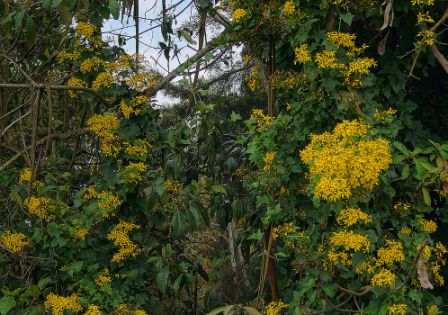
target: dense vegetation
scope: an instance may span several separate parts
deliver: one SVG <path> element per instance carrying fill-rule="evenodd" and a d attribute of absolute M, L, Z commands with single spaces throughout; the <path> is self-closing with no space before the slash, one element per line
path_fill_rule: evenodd
<path fill-rule="evenodd" d="M 434 0 L 289 0 L 187 1 L 194 9 L 192 20 L 175 26 L 181 2 L 161 0 L 162 10 L 153 29 L 161 32 L 160 52 L 169 60 L 181 55 L 176 42 L 181 39 L 197 50 L 168 74 L 148 64 L 143 56 L 127 54 L 122 36 L 117 46 L 106 40 L 101 28 L 108 19 L 132 14 L 138 22 L 138 2 L 129 1 L 85 1 L 67 0 L 19 1 L 1 0 L 0 13 L 0 314 L 135 314 L 401 314 L 441 314 L 447 310 L 445 289 L 448 215 L 448 96 L 447 3 Z M 173 98 L 171 106 L 158 106 L 155 96 L 162 91 Z"/>

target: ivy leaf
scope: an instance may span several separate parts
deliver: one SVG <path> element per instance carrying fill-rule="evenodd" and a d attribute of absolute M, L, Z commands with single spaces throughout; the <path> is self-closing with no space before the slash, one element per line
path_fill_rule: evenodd
<path fill-rule="evenodd" d="M 231 122 L 235 122 L 241 120 L 242 118 L 241 116 L 233 111 L 232 112 L 230 118 L 231 118 Z"/>
<path fill-rule="evenodd" d="M 16 302 L 14 298 L 10 296 L 5 296 L 0 299 L 0 312 L 2 315 L 6 315 L 16 304 Z"/>

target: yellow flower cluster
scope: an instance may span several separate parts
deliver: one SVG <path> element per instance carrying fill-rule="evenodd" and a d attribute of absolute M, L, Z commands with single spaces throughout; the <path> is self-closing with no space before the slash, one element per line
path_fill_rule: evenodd
<path fill-rule="evenodd" d="M 8 230 L 3 233 L 3 234 L 0 239 L 0 244 L 4 246 L 7 249 L 15 253 L 22 251 L 24 247 L 31 244 L 31 239 L 28 238 L 25 234 L 21 233 L 12 233 Z"/>
<path fill-rule="evenodd" d="M 295 14 L 296 12 L 296 8 L 293 2 L 294 1 L 288 1 L 284 4 L 283 8 L 282 13 L 284 16 L 290 16 Z"/>
<path fill-rule="evenodd" d="M 123 115 L 126 119 L 130 118 L 131 114 L 138 115 L 141 111 L 141 105 L 142 105 L 148 101 L 148 97 L 143 95 L 142 95 L 135 97 L 135 98 L 131 104 L 129 104 L 123 99 L 120 104 L 120 109 Z"/>
<path fill-rule="evenodd" d="M 113 75 L 107 72 L 102 72 L 100 73 L 99 73 L 95 80 L 92 83 L 92 89 L 97 90 L 98 90 L 101 88 L 106 88 L 111 86 L 114 81 Z"/>
<path fill-rule="evenodd" d="M 340 264 L 343 265 L 348 266 L 352 265 L 351 258 L 348 253 L 344 252 L 336 252 L 332 250 L 330 250 L 327 255 L 328 259 L 332 264 L 332 265 L 336 265 Z"/>
<path fill-rule="evenodd" d="M 67 60 L 73 61 L 78 59 L 82 56 L 81 55 L 79 51 L 69 52 L 62 50 L 64 51 L 59 52 L 57 56 L 57 62 L 61 64 Z"/>
<path fill-rule="evenodd" d="M 80 240 L 85 240 L 86 237 L 89 232 L 88 229 L 80 227 L 79 227 L 75 229 L 73 233 L 73 237 Z"/>
<path fill-rule="evenodd" d="M 276 155 L 276 152 L 270 151 L 269 153 L 268 151 L 263 159 L 264 163 L 263 170 L 262 168 L 263 172 L 269 172 L 271 169 L 273 163 L 274 163 Z"/>
<path fill-rule="evenodd" d="M 402 227 L 399 232 L 400 233 L 406 235 L 408 235 L 409 236 L 412 232 L 411 228 L 407 227 Z"/>
<path fill-rule="evenodd" d="M 439 287 L 444 286 L 445 282 L 445 280 L 441 274 L 440 275 L 441 265 L 437 263 L 436 263 L 431 266 L 431 270 L 433 274 L 434 282 L 435 280 L 436 285 L 441 286 Z"/>
<path fill-rule="evenodd" d="M 337 247 L 342 247 L 345 251 L 352 250 L 356 252 L 362 251 L 366 253 L 369 252 L 370 246 L 370 240 L 366 235 L 354 233 L 353 231 L 340 231 L 333 234 L 330 239 L 330 245 Z"/>
<path fill-rule="evenodd" d="M 435 33 L 429 30 L 423 30 L 423 31 L 418 32 L 417 37 L 421 39 L 416 43 L 420 46 L 430 46 L 434 45 L 435 41 Z"/>
<path fill-rule="evenodd" d="M 140 251 L 137 245 L 130 240 L 128 233 L 135 229 L 139 229 L 141 227 L 135 224 L 123 221 L 120 221 L 107 236 L 107 239 L 113 241 L 115 246 L 119 247 L 119 251 L 112 256 L 112 262 L 121 262 L 129 257 L 135 257 Z"/>
<path fill-rule="evenodd" d="M 51 309 L 53 315 L 64 315 L 64 310 L 69 310 L 76 313 L 82 311 L 82 307 L 79 302 L 79 298 L 77 294 L 73 293 L 70 297 L 59 296 L 55 294 L 51 293 L 45 299 L 44 305 L 46 309 Z"/>
<path fill-rule="evenodd" d="M 121 304 L 114 310 L 114 314 L 120 315 L 124 314 L 129 315 L 148 315 L 144 310 L 129 306 L 128 304 Z"/>
<path fill-rule="evenodd" d="M 435 22 L 433 18 L 430 16 L 428 11 L 424 12 L 419 12 L 417 15 L 417 21 L 419 24 L 428 23 L 433 23 Z"/>
<path fill-rule="evenodd" d="M 448 252 L 447 248 L 440 242 L 437 242 L 435 246 L 435 253 L 437 261 L 441 263 L 441 265 L 445 266 L 446 264 L 445 256 Z"/>
<path fill-rule="evenodd" d="M 352 189 L 363 188 L 371 190 L 378 185 L 380 172 L 387 170 L 392 161 L 391 154 L 389 148 L 389 142 L 381 138 L 374 140 L 367 139 L 368 127 L 364 122 L 358 120 L 348 121 L 346 120 L 336 126 L 333 133 L 326 132 L 320 135 L 311 135 L 311 143 L 299 153 L 305 164 L 310 166 L 309 174 L 311 178 L 315 178 L 319 179 L 315 187 L 314 195 L 325 200 L 336 201 L 352 197 Z"/>
<path fill-rule="evenodd" d="M 295 49 L 295 57 L 294 64 L 303 64 L 308 62 L 311 61 L 311 57 L 308 48 L 308 44 L 303 44 L 296 48 Z"/>
<path fill-rule="evenodd" d="M 113 282 L 112 281 L 112 279 L 110 275 L 109 270 L 108 268 L 104 268 L 100 274 L 95 278 L 95 282 L 99 287 L 103 287 L 105 284 Z"/>
<path fill-rule="evenodd" d="M 140 159 L 145 158 L 148 154 L 148 150 L 150 146 L 146 141 L 142 142 L 134 145 L 126 142 L 123 143 L 125 147 L 124 150 L 127 155 Z"/>
<path fill-rule="evenodd" d="M 319 68 L 326 69 L 335 69 L 340 68 L 341 65 L 337 63 L 336 53 L 335 51 L 331 51 L 325 50 L 321 52 L 320 52 L 315 55 L 315 60 Z"/>
<path fill-rule="evenodd" d="M 176 180 L 166 179 L 168 180 L 165 180 L 163 185 L 164 185 L 165 190 L 172 193 L 178 193 L 182 188 L 182 183 Z"/>
<path fill-rule="evenodd" d="M 93 304 L 89 305 L 85 313 L 83 314 L 86 315 L 101 315 L 101 311 L 99 307 L 96 305 L 91 305 Z"/>
<path fill-rule="evenodd" d="M 45 197 L 39 197 L 37 198 L 33 196 L 32 196 L 24 202 L 25 206 L 27 206 L 28 210 L 29 213 L 37 216 L 43 219 L 47 219 L 51 220 L 55 219 L 55 213 L 57 209 L 57 207 L 55 203 L 49 198 Z"/>
<path fill-rule="evenodd" d="M 376 265 L 378 266 L 387 265 L 391 265 L 396 262 L 402 262 L 405 260 L 405 256 L 403 250 L 403 246 L 401 242 L 397 241 L 390 240 L 386 240 L 386 246 L 378 249 L 377 254 Z"/>
<path fill-rule="evenodd" d="M 130 87 L 134 89 L 142 91 L 142 90 L 151 88 L 155 86 L 157 82 L 156 81 L 156 77 L 154 73 L 148 72 L 139 72 L 132 75 L 125 79 L 126 84 Z"/>
<path fill-rule="evenodd" d="M 125 175 L 124 180 L 127 183 L 136 183 L 142 180 L 142 173 L 146 171 L 147 167 L 144 163 L 140 162 L 136 163 L 132 162 L 130 162 L 128 166 L 125 167 L 124 172 Z"/>
<path fill-rule="evenodd" d="M 295 232 L 296 230 L 293 224 L 291 223 L 285 223 L 285 224 L 275 227 L 272 230 L 272 237 L 273 239 L 284 238 L 288 236 L 290 234 Z"/>
<path fill-rule="evenodd" d="M 19 177 L 19 182 L 22 183 L 30 182 L 32 177 L 32 172 L 30 168 L 25 168 L 21 170 Z"/>
<path fill-rule="evenodd" d="M 115 156 L 120 151 L 120 147 L 118 141 L 117 143 L 118 137 L 114 133 L 115 130 L 119 128 L 120 124 L 119 119 L 113 114 L 105 114 L 103 115 L 95 114 L 88 119 L 87 124 L 91 132 L 95 134 L 101 138 L 101 147 L 102 153 L 106 156 Z"/>
<path fill-rule="evenodd" d="M 339 32 L 330 32 L 328 33 L 327 34 L 327 38 L 334 44 L 339 47 L 350 48 L 354 48 L 355 46 L 356 35 L 354 34 Z"/>
<path fill-rule="evenodd" d="M 411 0 L 411 4 L 414 6 L 425 6 L 423 5 L 433 6 L 435 2 L 435 0 Z"/>
<path fill-rule="evenodd" d="M 372 222 L 372 220 L 371 216 L 361 210 L 362 209 L 356 208 L 346 208 L 341 210 L 336 220 L 339 225 L 345 226 L 349 227 L 361 221 L 365 224 Z"/>
<path fill-rule="evenodd" d="M 348 68 L 344 71 L 345 75 L 345 82 L 351 84 L 353 84 L 353 82 L 359 82 L 359 80 L 353 80 L 352 76 L 357 74 L 358 75 L 365 75 L 369 73 L 370 73 L 370 69 L 377 66 L 377 62 L 374 59 L 365 57 L 363 58 L 359 58 L 355 59 L 349 63 Z"/>
<path fill-rule="evenodd" d="M 281 311 L 283 309 L 288 307 L 289 305 L 281 301 L 272 301 L 266 306 L 265 311 L 266 315 L 278 315 Z"/>
<path fill-rule="evenodd" d="M 90 58 L 84 59 L 80 65 L 80 72 L 83 73 L 87 73 L 91 72 L 94 68 L 100 65 L 104 64 L 103 60 L 97 57 L 92 57 Z"/>
<path fill-rule="evenodd" d="M 396 203 L 395 203 L 393 207 L 393 209 L 397 212 L 402 212 L 407 213 L 411 210 L 411 206 L 408 203 L 400 201 Z"/>
<path fill-rule="evenodd" d="M 372 277 L 371 281 L 371 285 L 374 286 L 388 286 L 390 287 L 394 285 L 396 279 L 396 275 L 389 270 L 384 268 L 382 268 L 379 272 Z"/>
<path fill-rule="evenodd" d="M 239 9 L 234 10 L 232 14 L 233 21 L 234 21 L 238 23 L 243 17 L 247 15 L 247 11 L 243 9 L 239 8 Z"/>
<path fill-rule="evenodd" d="M 96 26 L 93 25 L 82 21 L 80 21 L 75 28 L 75 31 L 78 36 L 85 36 L 86 38 L 90 38 L 95 35 L 96 30 Z"/>
<path fill-rule="evenodd" d="M 395 304 L 388 307 L 388 314 L 406 315 L 407 311 L 407 305 L 405 304 Z"/>
<path fill-rule="evenodd" d="M 85 87 L 86 85 L 86 83 L 82 80 L 76 77 L 72 77 L 68 79 L 66 83 L 66 86 L 71 87 Z M 74 97 L 80 93 L 78 91 L 70 90 L 68 92 L 69 96 Z"/>
<path fill-rule="evenodd" d="M 245 80 L 247 83 L 250 91 L 255 92 L 259 87 L 260 86 L 258 76 L 259 78 L 259 70 L 257 66 L 255 66 L 251 68 L 251 74 L 246 76 L 245 75 Z"/>
<path fill-rule="evenodd" d="M 435 221 L 431 220 L 421 219 L 420 222 L 419 222 L 424 232 L 431 233 L 433 233 L 437 231 L 437 224 Z"/>
<path fill-rule="evenodd" d="M 253 109 L 250 118 L 252 119 L 256 119 L 257 121 L 257 126 L 260 127 L 264 126 L 265 125 L 269 126 L 272 125 L 273 119 L 273 117 L 269 115 L 264 115 L 262 110 L 260 109 Z"/>
<path fill-rule="evenodd" d="M 375 110 L 377 111 L 374 114 L 374 119 L 381 122 L 381 121 L 385 121 L 389 119 L 397 113 L 397 110 L 392 108 L 389 108 L 389 109 L 382 111 Z"/>
<path fill-rule="evenodd" d="M 83 197 L 85 200 L 97 199 L 97 204 L 99 209 L 103 210 L 103 217 L 108 219 L 111 214 L 113 215 L 112 211 L 121 205 L 123 201 L 118 197 L 111 193 L 106 191 L 98 192 L 92 187 L 88 187 Z"/>
<path fill-rule="evenodd" d="M 426 310 L 428 315 L 434 315 L 439 313 L 439 309 L 437 305 L 432 305 L 428 306 Z"/>

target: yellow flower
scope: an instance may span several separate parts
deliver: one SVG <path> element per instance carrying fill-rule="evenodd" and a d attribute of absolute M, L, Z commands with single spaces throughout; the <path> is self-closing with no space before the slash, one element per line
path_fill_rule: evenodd
<path fill-rule="evenodd" d="M 108 268 L 104 268 L 100 274 L 95 278 L 95 282 L 99 287 L 103 287 L 105 284 L 113 282 L 112 281 L 112 279 L 110 275 L 109 270 Z"/>
<path fill-rule="evenodd" d="M 90 38 L 95 34 L 96 30 L 96 26 L 93 25 L 85 22 L 83 22 L 82 21 L 78 23 L 75 29 L 75 31 L 78 36 L 85 36 L 86 38 Z"/>
<path fill-rule="evenodd" d="M 391 265 L 396 262 L 402 262 L 405 260 L 405 256 L 403 250 L 403 245 L 399 241 L 387 240 L 386 241 L 386 246 L 379 249 L 378 248 L 376 263 L 378 266 L 385 265 Z"/>
<path fill-rule="evenodd" d="M 389 109 L 382 111 L 375 110 L 377 111 L 374 114 L 374 119 L 378 121 L 385 121 L 393 116 L 397 113 L 397 110 L 392 108 L 389 108 Z"/>
<path fill-rule="evenodd" d="M 133 74 L 127 78 L 126 79 L 126 84 L 130 87 L 137 90 L 142 90 L 151 88 L 155 86 L 157 82 L 156 81 L 156 76 L 154 73 L 148 72 L 139 72 Z"/>
<path fill-rule="evenodd" d="M 243 9 L 237 9 L 233 11 L 232 16 L 233 20 L 238 23 L 243 17 L 247 15 L 247 11 Z"/>
<path fill-rule="evenodd" d="M 361 210 L 362 209 L 356 208 L 346 208 L 341 210 L 338 217 L 337 216 L 337 221 L 339 225 L 347 226 L 348 227 L 353 225 L 360 221 L 362 221 L 366 224 L 372 222 L 372 220 L 371 216 Z"/>
<path fill-rule="evenodd" d="M 37 216 L 43 219 L 47 219 L 51 220 L 55 219 L 55 217 L 54 213 L 56 212 L 57 208 L 55 204 L 51 199 L 44 197 L 39 197 L 37 198 L 33 196 L 32 195 L 29 199 L 25 200 L 24 204 L 27 206 L 29 213 Z"/>
<path fill-rule="evenodd" d="M 371 285 L 374 286 L 390 286 L 390 287 L 394 285 L 396 278 L 395 274 L 390 271 L 386 269 L 382 268 L 379 272 L 372 277 L 371 281 Z"/>
<path fill-rule="evenodd" d="M 275 160 L 276 152 L 270 151 L 272 152 L 267 152 L 263 160 L 265 164 L 263 167 L 263 172 L 269 172 L 271 168 L 271 167 Z"/>
<path fill-rule="evenodd" d="M 332 250 L 330 250 L 327 255 L 328 259 L 333 265 L 337 265 L 339 264 L 347 266 L 351 266 L 352 265 L 351 256 L 345 252 L 336 252 Z"/>
<path fill-rule="evenodd" d="M 72 77 L 68 79 L 66 83 L 66 86 L 71 87 L 85 87 L 86 85 L 86 83 L 82 80 L 78 78 L 74 77 Z M 74 97 L 79 94 L 79 91 L 69 90 L 68 91 L 69 96 Z"/>
<path fill-rule="evenodd" d="M 423 231 L 427 232 L 428 233 L 433 233 L 437 231 L 437 225 L 435 221 L 431 220 L 422 219 L 420 220 L 420 224 L 422 227 Z"/>
<path fill-rule="evenodd" d="M 395 304 L 388 307 L 388 314 L 406 315 L 407 309 L 407 305 L 405 304 Z"/>
<path fill-rule="evenodd" d="M 127 183 L 136 183 L 142 180 L 142 173 L 146 171 L 147 167 L 144 163 L 140 162 L 138 163 L 130 162 L 128 166 L 125 167 L 124 172 L 124 181 Z"/>
<path fill-rule="evenodd" d="M 297 48 L 295 48 L 295 57 L 294 64 L 297 64 L 306 63 L 310 61 L 311 61 L 311 59 L 307 44 L 303 44 Z"/>
<path fill-rule="evenodd" d="M 85 240 L 86 237 L 88 233 L 88 230 L 85 228 L 76 228 L 73 234 L 73 237 L 80 240 Z"/>
<path fill-rule="evenodd" d="M 25 234 L 21 233 L 12 233 L 8 230 L 3 233 L 3 234 L 0 239 L 0 244 L 4 246 L 7 249 L 15 253 L 22 251 L 24 247 L 31 244 L 31 239 L 28 238 Z"/>
<path fill-rule="evenodd" d="M 86 315 L 101 315 L 101 311 L 97 305 L 91 305 L 93 304 L 89 305 L 85 313 L 83 314 Z"/>
<path fill-rule="evenodd" d="M 100 137 L 104 139 L 112 140 L 116 138 L 112 133 L 114 131 L 119 128 L 120 124 L 119 119 L 113 114 L 108 114 L 103 115 L 95 114 L 90 117 L 87 122 L 87 126 L 88 126 L 90 131 Z"/>
<path fill-rule="evenodd" d="M 437 264 L 433 264 L 432 268 L 431 266 L 431 272 L 432 270 L 434 280 L 436 284 L 437 285 L 441 287 L 442 286 L 444 286 L 445 282 L 444 278 L 440 275 L 441 265 L 436 263 Z"/>
<path fill-rule="evenodd" d="M 92 89 L 97 90 L 101 88 L 106 88 L 111 86 L 114 80 L 112 75 L 111 74 L 106 72 L 101 72 L 103 73 L 99 73 L 95 80 L 92 83 Z"/>
<path fill-rule="evenodd" d="M 350 76 L 350 75 L 355 73 L 358 74 L 367 74 L 371 71 L 369 69 L 377 66 L 377 62 L 374 59 L 365 57 L 367 58 L 359 58 L 349 63 L 348 71 L 346 72 L 346 76 Z"/>
<path fill-rule="evenodd" d="M 404 234 L 405 235 L 410 235 L 412 231 L 409 227 L 402 227 L 399 232 L 400 233 Z"/>
<path fill-rule="evenodd" d="M 97 201 L 97 205 L 100 210 L 102 210 L 104 219 L 105 218 L 109 218 L 110 214 L 114 215 L 112 211 L 119 207 L 122 203 L 123 201 L 121 200 L 116 196 L 109 192 L 104 191 L 102 192 L 97 194 L 96 198 L 98 199 Z"/>
<path fill-rule="evenodd" d="M 125 147 L 124 152 L 125 150 L 125 153 L 133 157 L 139 158 L 140 159 L 144 158 L 148 155 L 148 151 L 149 145 L 146 141 L 139 144 L 133 145 L 126 142 L 124 143 Z"/>
<path fill-rule="evenodd" d="M 182 189 L 182 183 L 176 180 L 172 180 L 168 179 L 164 181 L 164 187 L 168 192 L 177 193 Z"/>
<path fill-rule="evenodd" d="M 430 315 L 434 315 L 439 313 L 439 309 L 437 305 L 430 305 L 432 306 L 428 306 L 426 310 L 427 310 L 427 314 Z"/>
<path fill-rule="evenodd" d="M 430 16 L 428 11 L 426 12 L 419 12 L 417 15 L 417 21 L 419 24 L 428 23 L 433 23 L 435 22 L 433 18 Z"/>
<path fill-rule="evenodd" d="M 264 126 L 265 125 L 269 126 L 272 125 L 273 119 L 273 117 L 269 115 L 264 115 L 262 110 L 260 109 L 253 109 L 250 118 L 252 119 L 256 119 L 257 121 L 257 126 L 260 127 Z"/>
<path fill-rule="evenodd" d="M 120 221 L 107 236 L 107 239 L 113 241 L 115 246 L 119 247 L 119 251 L 114 255 L 111 261 L 114 262 L 121 262 L 129 257 L 135 257 L 140 251 L 137 245 L 134 244 L 130 239 L 128 233 L 135 229 L 139 229 L 141 226 L 124 221 Z"/>
<path fill-rule="evenodd" d="M 336 56 L 336 52 L 332 51 L 324 50 L 324 51 L 320 52 L 315 55 L 315 60 L 320 68 L 325 69 L 335 69 L 340 67 L 340 66 L 337 62 Z"/>
<path fill-rule="evenodd" d="M 361 121 L 353 120 L 355 121 L 344 121 L 336 126 L 333 133 L 325 132 L 320 135 L 311 135 L 311 143 L 300 152 L 301 160 L 309 166 L 309 176 L 313 179 L 318 180 L 314 188 L 314 195 L 325 200 L 336 201 L 350 198 L 354 189 L 361 188 L 372 190 L 378 185 L 380 172 L 387 170 L 392 161 L 391 154 L 389 148 L 389 142 L 384 139 L 380 139 L 370 140 L 367 136 L 369 126 Z"/>
<path fill-rule="evenodd" d="M 19 177 L 19 182 L 22 183 L 30 182 L 32 177 L 32 172 L 30 168 L 26 168 L 22 169 L 20 174 Z"/>
<path fill-rule="evenodd" d="M 424 31 L 420 31 L 417 35 L 420 39 L 417 43 L 418 45 L 425 46 L 430 46 L 434 45 L 435 41 L 435 33 L 429 30 L 422 30 Z"/>
<path fill-rule="evenodd" d="M 444 266 L 446 263 L 444 256 L 445 255 L 448 253 L 448 251 L 446 247 L 440 242 L 437 242 L 435 246 L 435 254 L 438 262 L 439 262 Z"/>
<path fill-rule="evenodd" d="M 289 16 L 294 15 L 294 14 L 296 11 L 295 5 L 294 5 L 293 1 L 287 1 L 284 5 L 282 12 L 284 16 Z"/>
<path fill-rule="evenodd" d="M 356 252 L 362 251 L 366 253 L 370 250 L 370 242 L 369 238 L 365 235 L 355 233 L 352 231 L 341 231 L 333 234 L 330 239 L 330 244 L 333 246 L 345 248 L 343 249 L 347 251 L 352 250 Z"/>
<path fill-rule="evenodd" d="M 73 293 L 71 296 L 67 297 L 59 296 L 55 294 L 51 293 L 47 297 L 44 303 L 45 309 L 51 309 L 53 315 L 64 315 L 64 310 L 69 310 L 76 313 L 82 311 L 82 307 L 79 302 L 79 298 L 77 294 Z"/>
<path fill-rule="evenodd" d="M 280 313 L 282 309 L 287 308 L 289 305 L 281 301 L 272 301 L 266 306 L 265 311 L 266 315 L 276 315 Z"/>
<path fill-rule="evenodd" d="M 67 60 L 73 61 L 79 59 L 81 55 L 79 51 L 69 52 L 67 52 L 63 50 L 64 51 L 59 52 L 57 56 L 57 61 L 58 63 L 62 63 Z"/>
<path fill-rule="evenodd" d="M 86 59 L 80 64 L 80 72 L 83 73 L 87 73 L 91 72 L 94 67 L 99 65 L 103 64 L 103 61 L 97 57 L 94 57 Z"/>
<path fill-rule="evenodd" d="M 356 35 L 354 34 L 339 32 L 328 32 L 327 35 L 328 39 L 334 44 L 339 47 L 352 48 L 356 47 L 355 46 Z"/>

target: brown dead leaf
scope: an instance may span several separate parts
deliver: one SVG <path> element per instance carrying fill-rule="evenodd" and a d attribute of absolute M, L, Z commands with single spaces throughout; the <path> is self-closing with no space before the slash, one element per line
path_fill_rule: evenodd
<path fill-rule="evenodd" d="M 418 279 L 422 288 L 427 289 L 432 289 L 434 288 L 429 279 L 427 271 L 423 258 L 420 256 L 419 255 L 417 262 L 417 269 Z"/>

